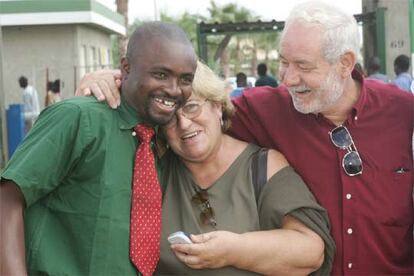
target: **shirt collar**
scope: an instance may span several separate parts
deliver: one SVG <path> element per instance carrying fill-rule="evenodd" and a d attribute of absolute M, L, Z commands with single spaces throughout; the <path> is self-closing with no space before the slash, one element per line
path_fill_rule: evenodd
<path fill-rule="evenodd" d="M 138 116 L 137 112 L 132 106 L 128 104 L 125 98 L 121 96 L 121 103 L 117 110 L 119 114 L 120 118 L 120 129 L 125 130 L 132 130 L 137 124 L 145 122 L 144 120 Z M 166 144 L 165 139 L 160 139 L 161 135 L 160 129 L 158 125 L 154 126 L 155 134 L 155 143 L 159 157 L 161 157 L 165 152 L 166 148 Z"/>
<path fill-rule="evenodd" d="M 145 121 L 140 117 L 139 116 L 136 110 L 132 106 L 128 104 L 127 100 L 123 97 L 121 95 L 121 103 L 117 110 L 118 110 L 121 119 L 120 128 L 121 129 L 133 129 L 137 124 L 142 123 Z M 156 126 L 154 126 L 155 133 L 158 133 L 159 127 L 157 124 Z"/>
<path fill-rule="evenodd" d="M 364 79 L 361 73 L 354 69 L 352 73 L 352 77 L 355 81 L 359 82 L 361 86 L 360 89 L 359 97 L 355 104 L 354 104 L 352 112 L 354 114 L 349 114 L 355 118 L 353 119 L 358 118 L 366 105 L 367 93 L 366 88 L 364 83 Z"/>
<path fill-rule="evenodd" d="M 119 114 L 121 120 L 120 123 L 120 129 L 130 129 L 134 128 L 137 124 L 143 122 L 143 119 L 138 116 L 137 112 L 133 107 L 128 104 L 125 98 L 121 96 L 121 103 L 117 110 Z"/>

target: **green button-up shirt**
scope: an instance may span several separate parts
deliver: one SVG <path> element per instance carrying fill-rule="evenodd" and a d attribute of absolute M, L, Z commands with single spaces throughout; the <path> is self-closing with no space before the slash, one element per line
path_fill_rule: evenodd
<path fill-rule="evenodd" d="M 26 250 L 29 274 L 66 275 L 136 275 L 137 273 L 129 258 L 129 227 L 131 196 L 131 187 L 135 152 L 139 141 L 132 134 L 132 128 L 140 121 L 134 109 L 123 100 L 121 106 L 116 110 L 109 109 L 106 104 L 96 102 L 93 98 L 79 97 L 58 103 L 44 110 L 32 130 L 15 153 L 3 173 L 1 178 L 10 179 L 17 183 L 24 195 L 26 201 L 25 222 Z"/>

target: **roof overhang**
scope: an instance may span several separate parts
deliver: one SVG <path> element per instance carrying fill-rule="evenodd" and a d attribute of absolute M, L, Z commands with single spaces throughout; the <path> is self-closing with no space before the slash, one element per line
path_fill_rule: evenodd
<path fill-rule="evenodd" d="M 5 26 L 17 26 L 40 25 L 71 24 L 92 24 L 109 32 L 124 35 L 126 34 L 126 29 L 124 25 L 124 17 L 93 0 L 80 0 L 68 1 L 62 0 L 58 1 L 44 0 L 39 0 L 21 1 L 0 1 L 1 8 L 0 11 L 0 25 Z"/>

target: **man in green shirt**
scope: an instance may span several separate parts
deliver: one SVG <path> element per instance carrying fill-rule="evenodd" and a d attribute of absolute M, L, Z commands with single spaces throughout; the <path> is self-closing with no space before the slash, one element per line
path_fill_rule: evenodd
<path fill-rule="evenodd" d="M 196 67 L 196 56 L 191 44 L 182 30 L 174 25 L 158 22 L 144 24 L 131 36 L 126 57 L 121 62 L 123 100 L 117 110 L 108 109 L 106 105 L 91 98 L 76 98 L 61 102 L 44 110 L 30 133 L 15 153 L 1 176 L 0 193 L 0 275 L 24 275 L 28 274 L 65 275 L 136 275 L 137 271 L 129 259 L 129 226 L 131 199 L 131 187 L 135 152 L 138 142 L 132 130 L 140 122 L 154 127 L 167 123 L 190 94 L 192 81 Z"/>

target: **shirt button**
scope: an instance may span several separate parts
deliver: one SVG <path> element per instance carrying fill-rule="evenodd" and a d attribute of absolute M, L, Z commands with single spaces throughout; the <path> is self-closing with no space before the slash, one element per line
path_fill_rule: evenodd
<path fill-rule="evenodd" d="M 132 136 L 136 136 L 136 132 L 134 130 L 132 133 Z"/>
<path fill-rule="evenodd" d="M 352 197 L 352 195 L 348 193 L 347 195 L 346 193 L 346 199 L 351 199 Z"/>
<path fill-rule="evenodd" d="M 350 236 L 353 232 L 352 228 L 348 228 L 347 231 L 347 232 Z"/>
<path fill-rule="evenodd" d="M 348 263 L 348 268 L 351 269 L 352 267 L 352 263 Z"/>
<path fill-rule="evenodd" d="M 354 120 L 358 120 L 358 117 L 356 116 L 355 115 Z"/>

